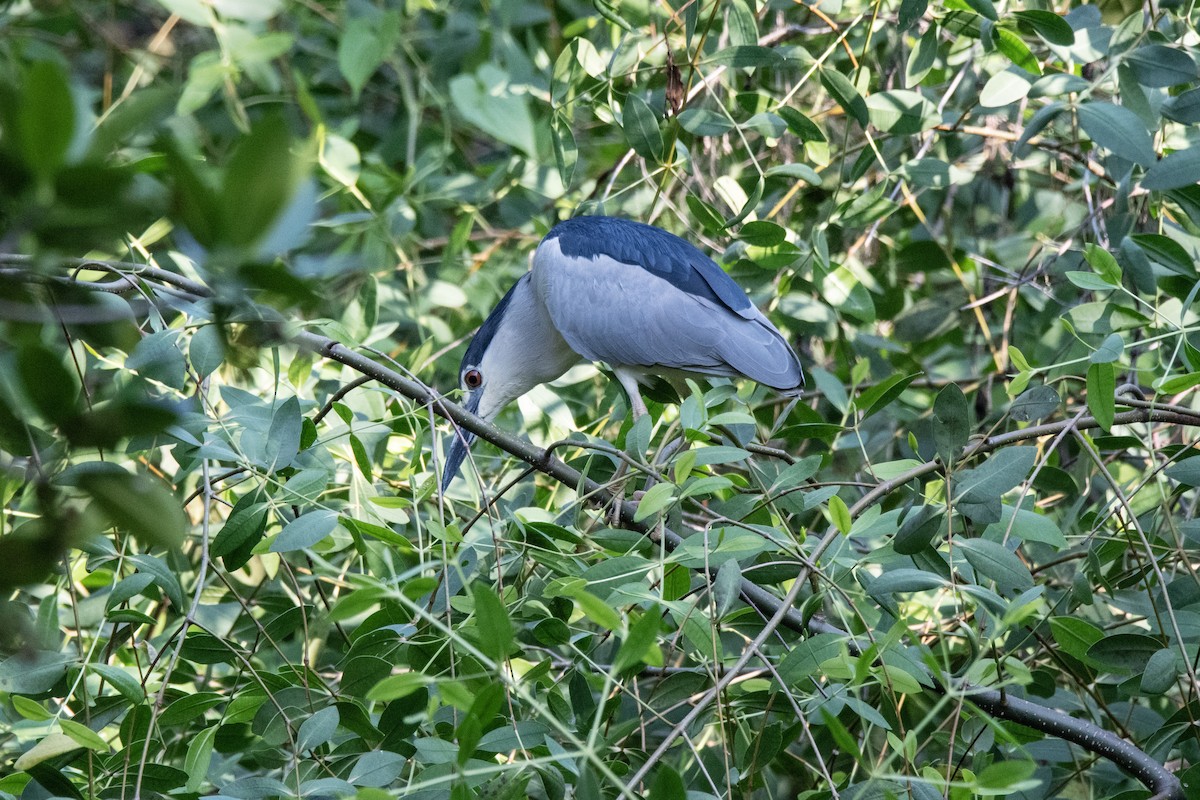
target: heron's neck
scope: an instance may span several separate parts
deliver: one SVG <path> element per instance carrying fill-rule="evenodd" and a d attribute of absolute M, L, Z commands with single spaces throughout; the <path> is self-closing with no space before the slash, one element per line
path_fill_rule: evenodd
<path fill-rule="evenodd" d="M 486 398 L 489 408 L 480 408 L 480 415 L 489 418 L 510 402 L 538 385 L 558 378 L 582 359 L 570 347 L 555 328 L 546 310 L 532 288 L 532 283 L 527 273 L 516 285 L 500 326 L 495 334 L 481 368 L 490 384 Z"/>

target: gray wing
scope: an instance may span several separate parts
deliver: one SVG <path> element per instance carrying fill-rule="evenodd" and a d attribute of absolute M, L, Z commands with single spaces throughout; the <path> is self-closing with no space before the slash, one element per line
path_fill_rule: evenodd
<path fill-rule="evenodd" d="M 622 263 L 605 256 L 587 259 L 563 255 L 553 249 L 535 262 L 535 283 L 557 329 L 576 352 L 591 360 L 605 361 L 614 366 L 663 367 L 727 377 L 745 376 L 770 387 L 786 391 L 798 388 L 804 382 L 798 358 L 776 328 L 756 309 L 746 317 L 723 305 L 677 288 L 668 281 L 636 265 Z"/>

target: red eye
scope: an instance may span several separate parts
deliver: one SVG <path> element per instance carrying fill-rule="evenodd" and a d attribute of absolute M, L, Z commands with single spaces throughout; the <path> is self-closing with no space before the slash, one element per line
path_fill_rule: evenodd
<path fill-rule="evenodd" d="M 469 389 L 476 389 L 480 387 L 483 381 L 481 373 L 477 369 L 472 369 L 465 372 L 463 376 L 464 385 Z"/>

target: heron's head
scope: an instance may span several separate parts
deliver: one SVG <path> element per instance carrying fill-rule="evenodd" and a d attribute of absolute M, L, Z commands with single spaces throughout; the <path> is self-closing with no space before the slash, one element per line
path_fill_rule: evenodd
<path fill-rule="evenodd" d="M 496 306 L 470 342 L 460 365 L 459 376 L 463 408 L 490 422 L 511 401 L 546 379 L 538 362 L 538 347 L 529 340 L 538 338 L 537 322 L 539 315 L 531 306 L 535 302 L 527 274 L 515 284 Z M 446 454 L 442 482 L 443 492 L 459 471 L 476 436 L 456 425 Z"/>

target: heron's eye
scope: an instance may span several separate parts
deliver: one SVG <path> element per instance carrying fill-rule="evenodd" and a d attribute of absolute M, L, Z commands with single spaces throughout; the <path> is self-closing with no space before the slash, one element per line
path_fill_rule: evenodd
<path fill-rule="evenodd" d="M 463 382 L 468 389 L 476 389 L 480 387 L 483 381 L 483 377 L 479 371 L 475 369 L 472 369 L 465 372 L 463 376 Z"/>

